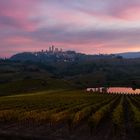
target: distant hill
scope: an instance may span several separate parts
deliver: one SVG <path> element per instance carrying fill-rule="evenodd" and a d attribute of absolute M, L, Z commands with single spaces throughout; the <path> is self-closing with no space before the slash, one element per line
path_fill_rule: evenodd
<path fill-rule="evenodd" d="M 49 62 L 63 61 L 67 62 L 67 61 L 69 62 L 74 61 L 80 56 L 82 56 L 82 54 L 77 53 L 73 51 L 57 52 L 47 52 L 43 51 L 41 52 L 34 52 L 36 53 L 31 52 L 27 52 L 19 53 L 14 55 L 10 58 L 11 60 L 20 61 L 27 61 L 40 62 L 44 62 L 48 61 L 46 62 L 51 61 Z"/>
<path fill-rule="evenodd" d="M 90 55 L 82 54 L 75 52 L 71 51 L 63 52 L 64 51 L 58 52 L 52 52 L 43 51 L 39 52 L 35 52 L 23 53 L 17 54 L 11 57 L 11 59 L 6 59 L 0 60 L 0 95 L 31 92 L 52 89 L 56 88 L 60 89 L 64 88 L 80 88 L 84 89 L 88 87 L 111 86 L 123 86 L 130 87 L 134 85 L 140 88 L 140 58 L 134 59 L 124 59 L 117 55 Z"/>
<path fill-rule="evenodd" d="M 31 60 L 36 60 L 36 56 L 32 53 L 28 52 L 22 52 L 24 53 L 19 53 L 14 55 L 9 59 L 14 60 L 26 61 Z"/>
<path fill-rule="evenodd" d="M 72 62 L 78 60 L 91 60 L 96 59 L 113 58 L 119 58 L 119 56 L 123 58 L 129 59 L 130 58 L 140 58 L 140 52 L 128 52 L 112 54 L 108 55 L 104 54 L 94 55 L 88 55 L 80 53 L 78 53 L 74 51 L 55 52 L 49 52 L 42 51 L 38 52 L 26 52 L 18 53 L 14 55 L 10 58 L 11 60 L 22 61 L 31 61 L 38 62 L 42 61 L 40 62 L 52 61 L 50 62 L 55 61 L 59 61 Z"/>
<path fill-rule="evenodd" d="M 64 51 L 61 49 L 56 48 L 53 46 L 48 48 L 50 49 L 48 50 L 43 50 L 36 52 L 26 52 L 18 53 L 14 55 L 10 58 L 10 60 L 21 61 L 25 61 L 40 62 L 47 62 L 45 61 L 49 62 L 48 61 L 52 62 L 56 62 L 61 61 L 59 62 L 63 61 L 65 62 L 69 61 L 67 62 L 76 61 L 74 60 L 78 59 L 79 56 L 83 56 L 83 54 L 79 53 L 74 52 L 76 51 Z"/>
<path fill-rule="evenodd" d="M 59 51 L 59 49 L 54 47 L 55 46 L 51 46 L 53 47 L 48 50 L 44 50 L 36 52 L 24 52 L 13 55 L 10 59 L 10 60 L 19 61 L 24 61 L 41 62 L 68 62 L 85 61 L 90 61 L 98 59 L 113 58 L 118 58 L 118 56 L 112 54 L 108 55 L 106 54 L 92 55 L 88 55 L 84 54 L 69 50 L 68 51 L 64 51 L 60 49 Z"/>
<path fill-rule="evenodd" d="M 121 57 L 125 58 L 140 58 L 140 52 L 128 52 L 124 53 L 119 53 L 115 55 L 123 56 Z"/>

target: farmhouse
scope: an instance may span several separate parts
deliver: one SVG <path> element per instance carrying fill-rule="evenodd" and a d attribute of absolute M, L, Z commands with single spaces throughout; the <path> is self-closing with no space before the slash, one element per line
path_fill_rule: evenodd
<path fill-rule="evenodd" d="M 86 91 L 89 92 L 96 92 L 103 93 L 107 92 L 107 88 L 101 87 L 99 88 L 87 88 Z"/>

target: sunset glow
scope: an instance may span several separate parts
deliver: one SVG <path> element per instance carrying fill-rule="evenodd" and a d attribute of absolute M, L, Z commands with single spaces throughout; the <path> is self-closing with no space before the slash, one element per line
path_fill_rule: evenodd
<path fill-rule="evenodd" d="M 80 0 L 76 1 L 64 0 L 0 0 L 0 57 L 8 57 L 18 52 L 25 51 L 37 51 L 42 49 L 46 49 L 53 44 L 66 50 L 70 49 L 89 54 L 108 53 L 126 52 L 135 51 L 140 51 L 140 0 L 116 0 L 118 1 L 110 0 Z"/>

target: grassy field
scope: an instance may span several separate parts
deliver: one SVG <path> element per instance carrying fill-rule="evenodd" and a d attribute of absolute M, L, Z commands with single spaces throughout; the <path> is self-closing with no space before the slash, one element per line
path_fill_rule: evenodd
<path fill-rule="evenodd" d="M 70 139 L 74 140 L 78 139 L 87 140 L 93 139 L 98 140 L 103 139 L 118 140 L 120 139 L 135 140 L 139 139 L 140 125 L 140 96 L 136 95 L 125 95 L 93 94 L 87 93 L 81 90 L 49 90 L 41 92 L 24 94 L 7 96 L 0 96 L 0 135 L 2 139 L 6 139 L 13 138 L 14 140 L 27 139 L 49 139 L 56 140 L 61 138 L 65 140 Z"/>

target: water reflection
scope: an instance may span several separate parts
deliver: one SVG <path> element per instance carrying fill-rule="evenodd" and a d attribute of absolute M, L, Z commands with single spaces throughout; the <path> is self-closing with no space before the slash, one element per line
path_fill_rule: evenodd
<path fill-rule="evenodd" d="M 104 87 L 100 87 L 98 88 L 87 88 L 87 91 L 90 92 L 96 92 L 103 93 L 107 93 L 114 94 L 112 93 L 117 94 L 140 94 L 140 89 L 134 89 L 130 87 L 110 87 L 108 88 Z"/>

